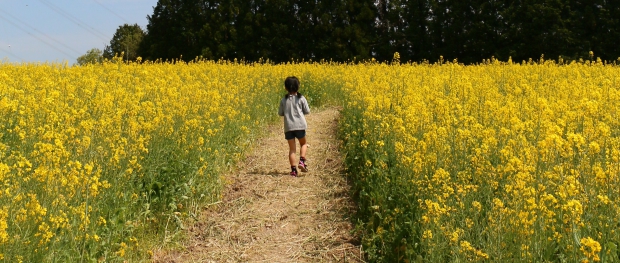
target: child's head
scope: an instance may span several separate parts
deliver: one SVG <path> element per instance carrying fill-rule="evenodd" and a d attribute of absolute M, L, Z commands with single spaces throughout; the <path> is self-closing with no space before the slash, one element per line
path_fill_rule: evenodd
<path fill-rule="evenodd" d="M 285 88 L 289 93 L 293 93 L 298 92 L 300 85 L 300 83 L 297 77 L 293 76 L 289 77 L 287 77 L 284 83 L 285 87 Z"/>

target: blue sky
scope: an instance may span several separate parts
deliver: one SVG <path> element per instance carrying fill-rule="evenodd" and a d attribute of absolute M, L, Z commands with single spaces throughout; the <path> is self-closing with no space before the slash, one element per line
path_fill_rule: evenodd
<path fill-rule="evenodd" d="M 19 62 L 62 62 L 66 61 L 70 64 L 75 63 L 77 58 L 93 48 L 103 49 L 110 41 L 117 28 L 124 24 L 137 24 L 146 31 L 147 15 L 151 15 L 158 0 L 13 0 L 0 0 L 0 61 Z"/>

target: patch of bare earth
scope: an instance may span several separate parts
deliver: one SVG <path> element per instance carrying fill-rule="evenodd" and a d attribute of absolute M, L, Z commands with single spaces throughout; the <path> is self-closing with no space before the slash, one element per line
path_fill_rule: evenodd
<path fill-rule="evenodd" d="M 309 173 L 300 173 L 300 177 L 289 176 L 290 168 L 288 161 L 288 147 L 284 139 L 281 124 L 268 128 L 269 135 L 256 142 L 253 150 L 234 172 L 226 176 L 228 183 L 221 203 L 205 208 L 200 217 L 188 230 L 189 239 L 183 243 L 183 250 L 171 251 L 155 251 L 154 262 L 363 262 L 358 238 L 353 235 L 353 227 L 348 217 L 355 208 L 348 194 L 349 189 L 343 169 L 336 132 L 339 113 L 337 109 L 330 108 L 306 116 L 309 127 L 307 132 Z"/>

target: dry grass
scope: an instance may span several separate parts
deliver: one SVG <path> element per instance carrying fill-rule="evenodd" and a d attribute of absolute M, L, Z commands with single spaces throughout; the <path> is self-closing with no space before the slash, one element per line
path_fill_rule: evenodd
<path fill-rule="evenodd" d="M 335 136 L 339 114 L 338 109 L 330 108 L 307 116 L 309 126 L 307 138 L 310 145 L 307 156 L 310 171 L 297 178 L 289 176 L 288 148 L 283 136 L 281 124 L 267 129 L 269 135 L 255 143 L 255 149 L 237 169 L 226 176 L 228 183 L 223 202 L 206 207 L 198 220 L 187 230 L 189 238 L 182 244 L 180 249 L 169 251 L 155 251 L 154 262 L 363 262 L 358 238 L 352 234 L 353 228 L 348 215 L 353 213 L 354 206 L 348 195 L 348 185 L 343 172 L 341 156 L 338 150 L 338 141 Z"/>

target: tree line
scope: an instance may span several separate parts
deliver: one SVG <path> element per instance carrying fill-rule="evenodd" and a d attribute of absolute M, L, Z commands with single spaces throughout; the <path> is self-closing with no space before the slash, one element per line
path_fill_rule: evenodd
<path fill-rule="evenodd" d="M 270 60 L 274 62 L 285 62 L 293 60 L 327 60 L 342 61 L 374 59 L 381 61 L 391 61 L 395 52 L 399 52 L 401 61 L 435 61 L 442 57 L 446 60 L 456 59 L 464 63 L 476 63 L 492 57 L 502 60 L 538 60 L 543 53 L 546 59 L 590 59 L 589 51 L 605 60 L 617 60 L 620 53 L 620 1 L 598 0 L 343 0 L 159 0 L 148 20 L 148 25 L 134 54 L 145 59 L 182 59 L 187 61 L 200 57 L 210 59 L 243 59 L 247 61 Z"/>

